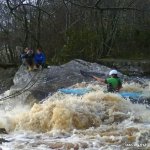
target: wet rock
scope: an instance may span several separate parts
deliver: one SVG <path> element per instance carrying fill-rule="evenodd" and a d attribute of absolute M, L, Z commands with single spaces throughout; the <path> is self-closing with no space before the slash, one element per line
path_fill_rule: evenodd
<path fill-rule="evenodd" d="M 65 145 L 65 149 L 70 150 L 71 149 L 78 150 L 79 148 L 79 146 L 77 145 L 75 145 L 71 143 L 66 143 Z"/>
<path fill-rule="evenodd" d="M 0 138 L 0 144 L 4 143 L 5 142 L 9 142 L 9 141 L 2 138 Z"/>
<path fill-rule="evenodd" d="M 8 134 L 5 128 L 0 128 L 0 134 Z"/>
<path fill-rule="evenodd" d="M 142 131 L 137 139 L 139 145 L 140 144 L 145 144 L 145 146 L 149 144 L 150 135 L 150 131 Z"/>
<path fill-rule="evenodd" d="M 0 68 L 0 84 L 1 82 L 0 87 L 0 94 L 9 89 L 13 84 L 13 78 L 17 70 L 17 68 L 13 67 L 15 68 L 6 68 L 8 69 L 4 68 Z"/>
<path fill-rule="evenodd" d="M 29 94 L 26 99 L 25 104 L 27 104 L 31 106 L 33 106 L 34 103 L 39 103 L 39 100 L 34 97 L 34 95 L 30 94 Z"/>
<path fill-rule="evenodd" d="M 81 147 L 81 148 L 85 149 L 88 148 L 88 144 L 86 143 L 80 143 Z"/>
<path fill-rule="evenodd" d="M 68 143 L 64 142 L 66 143 L 57 142 L 55 143 L 51 143 L 49 144 L 49 148 L 54 149 L 59 149 L 72 150 L 70 149 L 75 150 L 79 150 L 80 148 L 80 147 L 84 149 L 88 148 L 88 144 L 86 143 L 77 143 L 79 144 L 72 143 Z"/>
<path fill-rule="evenodd" d="M 63 143 L 57 142 L 58 143 L 53 143 L 49 144 L 49 148 L 54 149 L 58 149 L 63 147 Z"/>
<path fill-rule="evenodd" d="M 75 145 L 74 146 L 74 150 L 78 150 L 79 149 L 79 145 L 77 144 Z"/>

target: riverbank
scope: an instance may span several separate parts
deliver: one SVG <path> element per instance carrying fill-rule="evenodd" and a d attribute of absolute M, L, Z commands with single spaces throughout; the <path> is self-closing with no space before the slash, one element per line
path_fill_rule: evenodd
<path fill-rule="evenodd" d="M 113 67 L 114 66 L 120 71 L 124 74 L 134 76 L 149 76 L 150 74 L 150 60 L 137 60 L 121 59 L 99 59 L 97 62 L 100 64 L 110 67 Z"/>

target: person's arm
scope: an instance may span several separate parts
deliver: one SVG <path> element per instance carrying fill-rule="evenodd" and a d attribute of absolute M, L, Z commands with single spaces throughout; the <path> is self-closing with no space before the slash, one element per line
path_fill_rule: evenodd
<path fill-rule="evenodd" d="M 122 87 L 122 82 L 119 78 L 119 80 L 118 83 L 119 81 L 118 86 L 118 92 Z"/>
<path fill-rule="evenodd" d="M 116 92 L 119 92 L 122 87 L 122 82 L 119 77 L 118 81 L 118 85 L 116 89 Z"/>
<path fill-rule="evenodd" d="M 46 60 L 46 57 L 44 53 L 42 53 L 42 64 L 45 64 Z"/>
<path fill-rule="evenodd" d="M 99 78 L 95 76 L 93 76 L 93 78 L 102 83 L 105 83 L 105 79 Z"/>

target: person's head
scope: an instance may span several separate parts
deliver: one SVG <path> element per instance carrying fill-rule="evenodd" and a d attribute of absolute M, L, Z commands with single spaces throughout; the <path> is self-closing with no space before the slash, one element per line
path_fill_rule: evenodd
<path fill-rule="evenodd" d="M 37 48 L 37 50 L 36 50 L 39 55 L 42 51 L 42 49 L 41 48 Z"/>
<path fill-rule="evenodd" d="M 117 77 L 118 73 L 117 70 L 112 70 L 109 72 L 109 76 L 116 77 Z"/>
<path fill-rule="evenodd" d="M 27 52 L 29 49 L 27 46 L 24 50 L 24 52 Z"/>

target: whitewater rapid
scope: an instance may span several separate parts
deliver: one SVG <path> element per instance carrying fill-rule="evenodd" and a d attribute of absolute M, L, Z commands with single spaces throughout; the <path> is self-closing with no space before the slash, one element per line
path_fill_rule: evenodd
<path fill-rule="evenodd" d="M 95 82 L 87 83 L 80 83 L 73 86 L 74 87 L 86 87 L 94 89 L 85 95 L 79 96 L 63 94 L 59 92 L 57 92 L 51 96 L 48 97 L 43 103 L 39 104 L 35 104 L 31 107 L 27 105 L 23 107 L 20 103 L 10 110 L 8 109 L 4 109 L 0 111 L 0 128 L 5 128 L 8 132 L 8 134 L 2 134 L 1 137 L 9 141 L 1 144 L 0 147 L 3 150 L 17 150 L 21 149 L 26 150 L 41 150 L 58 149 L 67 150 L 72 149 L 76 150 L 80 149 L 95 150 L 125 150 L 123 149 L 129 150 L 141 148 L 142 149 L 150 149 L 150 110 L 145 105 L 139 104 L 132 104 L 130 100 L 126 100 L 117 94 L 109 93 L 105 93 L 106 85 L 100 85 Z M 131 84 L 125 83 L 123 86 L 123 91 L 135 91 L 142 92 L 145 96 L 149 97 L 150 92 L 150 82 L 147 80 L 148 86 L 143 88 L 140 84 L 130 83 Z M 19 101 L 21 99 L 16 99 Z"/>

